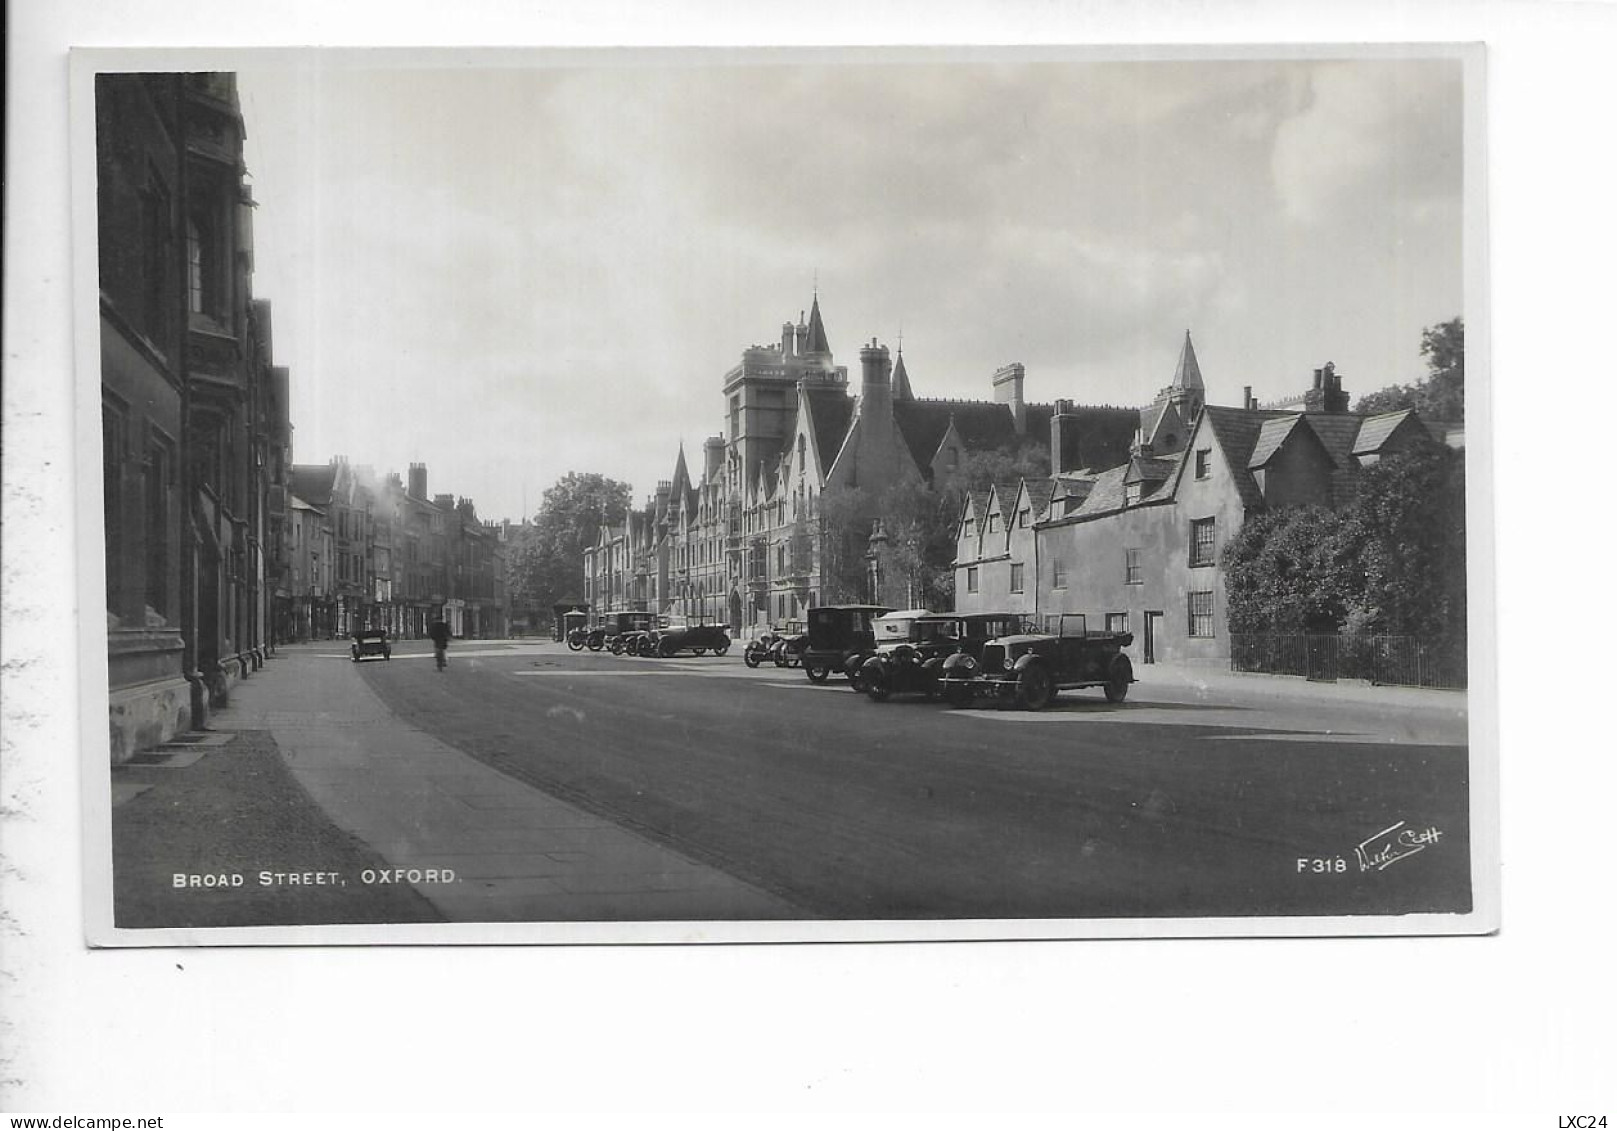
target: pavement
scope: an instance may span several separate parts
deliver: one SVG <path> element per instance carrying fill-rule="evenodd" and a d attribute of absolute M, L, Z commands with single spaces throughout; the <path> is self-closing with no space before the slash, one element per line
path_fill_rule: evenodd
<path fill-rule="evenodd" d="M 451 922 L 532 922 L 628 919 L 755 920 L 802 918 L 802 912 L 786 902 L 488 767 L 397 718 L 368 687 L 352 663 L 316 658 L 336 645 L 287 648 L 232 691 L 230 705 L 210 718 L 210 731 L 267 731 L 293 777 L 337 828 L 358 839 L 385 862 L 366 882 L 408 885 Z M 183 811 L 184 776 L 190 769 L 169 769 L 167 783 Z M 451 649 L 452 663 L 475 653 L 476 643 Z"/>

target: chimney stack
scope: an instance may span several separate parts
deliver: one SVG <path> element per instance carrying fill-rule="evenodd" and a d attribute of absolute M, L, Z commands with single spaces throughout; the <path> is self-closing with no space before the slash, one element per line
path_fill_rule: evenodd
<path fill-rule="evenodd" d="M 1252 386 L 1243 386 L 1243 398 L 1242 405 L 1243 409 L 1250 410 L 1256 408 L 1256 403 L 1252 393 Z"/>
<path fill-rule="evenodd" d="M 1016 362 L 1002 367 L 996 371 L 992 379 L 995 402 L 1009 405 L 1013 416 L 1015 428 L 1018 435 L 1025 434 L 1026 425 L 1023 389 L 1025 370 L 1022 363 Z"/>
<path fill-rule="evenodd" d="M 878 344 L 877 339 L 873 337 L 868 345 L 861 348 L 860 353 L 862 376 L 860 395 L 860 413 L 867 416 L 878 403 L 890 403 L 891 395 L 890 378 L 892 367 L 888 348 Z"/>
<path fill-rule="evenodd" d="M 794 354 L 794 346 L 796 339 L 796 329 L 790 321 L 783 323 L 781 334 L 781 351 L 783 359 L 790 359 Z"/>
<path fill-rule="evenodd" d="M 1051 471 L 1054 476 L 1080 471 L 1083 467 L 1078 422 L 1071 400 L 1057 399 L 1050 423 L 1050 449 Z"/>
<path fill-rule="evenodd" d="M 408 472 L 408 495 L 413 498 L 424 501 L 427 497 L 427 469 L 425 463 L 411 463 Z"/>
<path fill-rule="evenodd" d="M 710 480 L 723 466 L 725 450 L 725 439 L 721 436 L 710 436 L 704 442 L 704 482 Z"/>

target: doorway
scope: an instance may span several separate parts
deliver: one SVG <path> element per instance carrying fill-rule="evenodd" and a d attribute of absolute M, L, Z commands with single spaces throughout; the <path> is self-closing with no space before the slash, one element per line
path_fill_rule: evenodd
<path fill-rule="evenodd" d="M 1162 611 L 1144 611 L 1143 651 L 1143 664 L 1154 664 L 1156 660 L 1157 638 L 1161 619 L 1164 615 Z"/>

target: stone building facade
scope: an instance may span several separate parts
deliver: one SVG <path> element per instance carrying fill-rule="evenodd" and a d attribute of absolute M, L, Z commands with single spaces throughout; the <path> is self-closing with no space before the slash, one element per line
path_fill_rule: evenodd
<path fill-rule="evenodd" d="M 807 315 L 783 325 L 777 342 L 750 347 L 722 378 L 724 432 L 706 438 L 694 465 L 681 446 L 670 478 L 659 483 L 652 497 L 617 526 L 604 528 L 585 556 L 585 599 L 593 610 L 645 609 L 672 616 L 726 623 L 735 633 L 799 618 L 815 604 L 868 598 L 868 589 L 848 592 L 847 569 L 836 569 L 822 511 L 826 491 L 858 492 L 874 508 L 885 490 L 902 482 L 937 484 L 956 470 L 969 452 L 1046 446 L 1054 407 L 1025 401 L 1023 365 L 1005 365 L 991 376 L 992 399 L 979 401 L 917 398 L 902 355 L 873 339 L 859 349 L 858 384 L 833 356 L 816 295 Z M 1072 409 L 1083 420 L 1097 453 L 1122 454 L 1135 430 L 1134 414 L 1117 408 Z"/>
<path fill-rule="evenodd" d="M 277 600 L 286 570 L 285 488 L 291 441 L 287 370 L 272 365 L 270 306 L 252 295 L 252 199 L 241 152 L 244 132 L 233 76 L 226 74 L 117 74 L 96 78 L 96 135 L 105 569 L 107 604 L 110 748 L 115 761 L 206 721 L 209 710 L 226 702 L 231 684 L 258 669 L 274 645 Z"/>
<path fill-rule="evenodd" d="M 1018 610 L 1037 620 L 1056 613 L 1084 613 L 1091 628 L 1134 633 L 1130 654 L 1137 664 L 1161 661 L 1228 661 L 1230 646 L 1220 551 L 1252 512 L 1297 504 L 1341 507 L 1352 500 L 1359 471 L 1380 459 L 1425 443 L 1464 444 L 1450 426 L 1422 421 L 1410 410 L 1374 416 L 1351 415 L 1339 375 L 1328 365 L 1315 372 L 1312 386 L 1302 396 L 1260 407 L 1246 388 L 1239 407 L 1209 406 L 1188 333 L 1174 379 L 1140 415 L 1140 430 L 1128 460 L 1096 470 L 1072 459 L 1057 460 L 1051 479 L 1007 484 L 969 497 L 963 508 L 956 555 L 957 607 L 966 611 Z M 1065 438 L 1053 433 L 1052 449 L 1064 450 Z"/>
<path fill-rule="evenodd" d="M 292 469 L 292 520 L 299 532 L 295 560 L 300 589 L 295 599 L 298 639 L 341 637 L 361 628 L 382 628 L 403 639 L 423 638 L 431 621 L 442 618 L 456 637 L 485 638 L 506 636 L 509 626 L 505 586 L 506 541 L 502 524 L 480 521 L 472 500 L 448 494 L 429 495 L 426 464 L 411 464 L 407 481 L 394 472 L 379 477 L 373 468 L 335 457 L 326 465 L 298 465 Z"/>

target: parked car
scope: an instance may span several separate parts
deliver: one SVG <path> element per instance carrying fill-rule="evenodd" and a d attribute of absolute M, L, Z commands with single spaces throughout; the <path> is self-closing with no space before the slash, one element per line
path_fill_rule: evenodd
<path fill-rule="evenodd" d="M 670 658 L 682 651 L 687 651 L 701 657 L 711 650 L 717 657 L 728 653 L 731 644 L 726 625 L 698 621 L 672 623 L 650 631 L 643 644 L 644 654 Z"/>
<path fill-rule="evenodd" d="M 592 633 L 588 623 L 588 615 L 582 611 L 570 611 L 563 614 L 564 639 L 569 649 L 575 651 L 581 651 L 587 646 Z M 599 650 L 598 644 L 595 650 Z"/>
<path fill-rule="evenodd" d="M 391 660 L 391 640 L 385 629 L 362 629 L 352 632 L 351 657 L 353 662 L 357 662 L 364 657 L 380 657 L 385 660 Z"/>
<path fill-rule="evenodd" d="M 788 668 L 801 666 L 803 654 L 808 645 L 806 626 L 802 620 L 789 620 L 780 628 L 770 652 L 770 657 L 777 667 Z"/>
<path fill-rule="evenodd" d="M 615 654 L 621 654 L 625 649 L 626 637 L 638 632 L 646 631 L 655 623 L 653 613 L 643 610 L 609 612 L 605 618 L 590 635 L 587 645 L 593 652 L 605 648 Z"/>
<path fill-rule="evenodd" d="M 893 694 L 920 693 L 932 699 L 941 693 L 943 666 L 950 656 L 965 654 L 980 660 L 984 646 L 992 639 L 1021 632 L 1028 627 L 1018 613 L 933 613 L 914 610 L 880 617 L 873 622 L 876 644 L 876 653 L 862 663 L 859 684 L 872 699 L 880 703 Z"/>
<path fill-rule="evenodd" d="M 1132 633 L 1090 632 L 1083 614 L 1060 614 L 1049 618 L 1045 632 L 1021 632 L 987 641 L 978 658 L 962 652 L 944 661 L 941 682 L 947 700 L 961 707 L 980 697 L 991 698 L 1003 705 L 1017 704 L 1032 710 L 1042 709 L 1062 690 L 1102 687 L 1108 702 L 1123 702 L 1134 679 L 1130 660 L 1121 650 L 1133 642 Z"/>
<path fill-rule="evenodd" d="M 890 607 L 875 605 L 835 605 L 812 608 L 807 611 L 807 645 L 802 652 L 802 665 L 810 682 L 824 683 L 834 671 L 847 674 L 857 690 L 860 666 L 875 651 L 875 640 L 871 627 L 873 619 L 892 611 Z"/>

